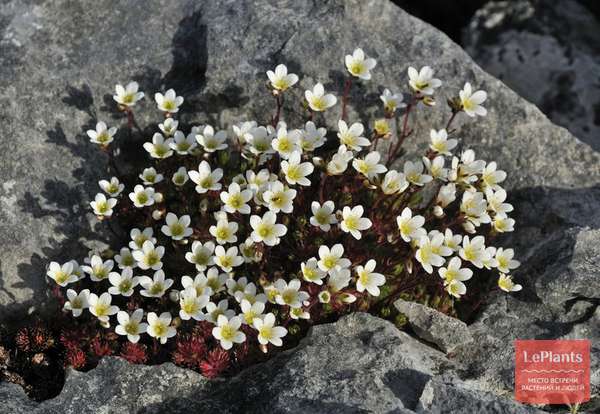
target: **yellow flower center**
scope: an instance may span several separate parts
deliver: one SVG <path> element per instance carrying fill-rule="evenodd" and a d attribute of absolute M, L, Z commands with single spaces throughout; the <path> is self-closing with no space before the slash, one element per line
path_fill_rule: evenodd
<path fill-rule="evenodd" d="M 324 266 L 329 269 L 333 268 L 337 263 L 337 258 L 333 256 L 329 256 L 325 258 L 324 257 L 323 262 Z"/>
<path fill-rule="evenodd" d="M 180 236 L 184 234 L 184 227 L 182 224 L 178 223 L 175 223 L 170 226 L 170 229 L 172 236 Z"/>
<path fill-rule="evenodd" d="M 221 327 L 221 336 L 224 340 L 231 341 L 235 337 L 236 331 L 229 325 L 225 325 Z"/>
<path fill-rule="evenodd" d="M 123 293 L 127 292 L 131 289 L 132 283 L 130 280 L 123 280 L 119 285 L 118 287 L 120 292 Z"/>
<path fill-rule="evenodd" d="M 263 325 L 259 330 L 259 335 L 268 340 L 269 338 L 270 340 L 273 336 L 273 331 L 272 327 Z"/>
<path fill-rule="evenodd" d="M 228 239 L 229 237 L 229 232 L 228 228 L 222 227 L 221 227 L 217 229 L 216 234 L 217 238 L 220 239 Z"/>
<path fill-rule="evenodd" d="M 124 327 L 125 331 L 130 335 L 137 335 L 138 333 L 138 328 L 139 326 L 137 322 L 133 321 L 130 320 Z"/>

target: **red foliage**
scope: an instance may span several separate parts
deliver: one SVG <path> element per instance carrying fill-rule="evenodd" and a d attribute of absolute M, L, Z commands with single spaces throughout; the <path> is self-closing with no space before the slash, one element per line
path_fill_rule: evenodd
<path fill-rule="evenodd" d="M 99 357 L 108 356 L 113 355 L 114 352 L 109 343 L 102 339 L 97 335 L 90 344 L 90 349 L 93 354 Z"/>
<path fill-rule="evenodd" d="M 66 355 L 65 366 L 71 366 L 75 369 L 81 369 L 85 367 L 87 360 L 85 353 L 81 349 L 74 347 L 68 349 Z"/>
<path fill-rule="evenodd" d="M 215 378 L 226 370 L 230 365 L 230 357 L 228 352 L 220 347 L 218 347 L 209 352 L 207 359 L 201 362 L 199 366 L 201 371 L 203 375 L 209 378 Z"/>
<path fill-rule="evenodd" d="M 21 328 L 17 333 L 15 337 L 15 343 L 20 350 L 26 352 L 42 352 L 48 350 L 54 343 L 51 333 L 44 327 L 39 324 L 33 326 Z"/>
<path fill-rule="evenodd" d="M 122 346 L 120 356 L 126 360 L 131 363 L 138 364 L 142 364 L 147 362 L 148 358 L 147 349 L 145 345 L 137 343 L 127 342 Z"/>
<path fill-rule="evenodd" d="M 206 347 L 205 340 L 199 336 L 192 335 L 192 336 L 182 338 L 177 340 L 176 349 L 172 355 L 172 359 L 175 364 L 190 368 L 197 367 L 199 363 L 206 355 Z"/>

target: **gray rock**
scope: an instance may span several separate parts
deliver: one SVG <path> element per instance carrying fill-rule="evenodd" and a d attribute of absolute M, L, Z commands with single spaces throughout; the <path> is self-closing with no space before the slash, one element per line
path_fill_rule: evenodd
<path fill-rule="evenodd" d="M 207 382 L 195 375 L 172 366 L 138 367 L 110 358 L 88 374 L 70 374 L 64 394 L 37 407 L 38 412 L 97 411 L 96 406 L 141 412 L 238 411 L 311 412 L 414 411 L 425 386 L 433 377 L 459 375 L 468 389 L 508 396 L 512 389 L 512 337 L 561 337 L 570 333 L 558 328 L 571 313 L 537 298 L 535 281 L 555 262 L 548 255 L 548 241 L 579 233 L 579 228 L 600 229 L 600 156 L 561 127 L 555 126 L 537 109 L 473 63 L 470 57 L 446 36 L 383 0 L 333 0 L 325 2 L 255 0 L 246 2 L 227 0 L 204 2 L 155 0 L 121 3 L 104 0 L 73 2 L 65 0 L 27 1 L 9 0 L 0 4 L 0 91 L 10 104 L 0 107 L 4 127 L 0 147 L 10 157 L 0 165 L 0 224 L 0 319 L 22 315 L 21 310 L 43 301 L 43 271 L 48 260 L 64 260 L 82 254 L 82 242 L 106 241 L 111 235 L 88 216 L 87 202 L 96 190 L 96 181 L 106 175 L 106 162 L 85 139 L 84 130 L 97 118 L 124 125 L 109 109 L 113 84 L 134 78 L 148 94 L 171 86 L 187 98 L 179 117 L 184 124 L 210 122 L 222 127 L 250 117 L 266 123 L 274 107 L 264 87 L 265 71 L 282 62 L 303 78 L 286 100 L 284 120 L 296 125 L 305 117 L 298 104 L 302 91 L 319 80 L 338 95 L 342 87 L 343 56 L 359 45 L 379 62 L 372 81 L 354 83 L 349 118 L 366 122 L 377 112 L 382 87 L 406 91 L 406 67 L 431 64 L 446 85 L 436 109 L 420 109 L 413 117 L 415 128 L 407 150 L 424 149 L 430 126 L 443 127 L 448 116 L 442 103 L 467 81 L 489 92 L 489 116 L 475 121 L 459 116 L 460 139 L 483 158 L 496 160 L 509 174 L 507 188 L 517 211 L 518 231 L 511 239 L 521 260 L 539 264 L 535 278 L 528 282 L 526 271 L 514 275 L 526 286 L 522 293 L 495 297 L 470 328 L 477 345 L 456 356 L 456 362 L 381 321 L 362 315 L 352 315 L 333 325 L 317 327 L 300 347 L 226 381 Z M 581 255 L 572 254 L 576 242 L 565 243 L 562 268 L 581 269 L 568 263 L 575 257 L 598 257 L 598 250 L 580 246 Z M 586 332 L 597 319 L 590 317 L 572 321 L 573 332 Z M 566 300 L 593 274 L 591 270 L 559 295 Z M 137 118 L 143 126 L 157 115 L 148 101 Z M 333 130 L 340 107 L 325 112 L 324 123 Z M 140 147 L 125 135 L 119 136 L 120 147 Z M 427 404 L 433 407 L 440 401 L 437 390 Z M 577 300 L 576 311 L 587 316 L 582 300 Z M 585 297 L 597 305 L 597 291 Z M 3 393 L 13 393 L 15 389 L 2 386 Z M 476 399 L 488 401 L 478 393 Z"/>
<path fill-rule="evenodd" d="M 577 142 L 568 132 L 549 123 L 541 113 L 473 63 L 464 52 L 441 33 L 382 0 L 312 3 L 281 0 L 276 6 L 267 0 L 200 2 L 153 0 L 149 3 L 116 4 L 106 1 L 72 4 L 65 0 L 30 3 L 13 0 L 3 3 L 0 9 L 2 20 L 2 89 L 10 104 L 0 109 L 5 126 L 0 143 L 3 153 L 14 154 L 0 168 L 3 183 L 0 240 L 0 303 L 3 320 L 43 301 L 45 291 L 44 272 L 47 262 L 83 256 L 85 243 L 109 241 L 111 234 L 105 223 L 98 225 L 89 213 L 88 202 L 96 191 L 96 182 L 107 175 L 105 158 L 87 141 L 84 131 L 98 118 L 123 126 L 123 118 L 115 119 L 110 96 L 114 83 L 135 79 L 148 94 L 171 85 L 187 98 L 179 118 L 185 123 L 211 122 L 221 126 L 252 117 L 267 123 L 272 111 L 272 101 L 264 89 L 265 71 L 282 61 L 303 78 L 286 101 L 285 120 L 297 124 L 306 115 L 298 108 L 303 89 L 320 80 L 339 95 L 341 89 L 344 54 L 361 44 L 379 62 L 372 81 L 354 83 L 350 105 L 350 120 L 367 120 L 379 109 L 378 96 L 384 86 L 396 90 L 406 90 L 406 68 L 410 65 L 432 64 L 447 86 L 437 99 L 456 93 L 465 80 L 489 91 L 489 117 L 475 121 L 461 117 L 457 122 L 463 142 L 488 159 L 495 159 L 509 174 L 508 186 L 516 202 L 543 212 L 535 217 L 536 222 L 520 221 L 532 242 L 545 239 L 538 222 L 558 219 L 581 225 L 599 222 L 595 202 L 598 198 L 600 178 L 600 157 L 588 147 Z M 408 149 L 424 148 L 430 125 L 442 126 L 448 114 L 441 103 L 438 109 L 416 111 L 415 130 Z M 156 114 L 147 101 L 137 118 L 145 126 Z M 335 128 L 339 107 L 326 112 L 326 126 Z M 124 130 L 117 141 L 138 148 L 140 143 L 129 143 Z M 97 20 L 112 22 L 99 30 Z M 584 184 L 593 190 L 577 190 Z M 168 9 L 168 16 L 155 12 Z"/>
<path fill-rule="evenodd" d="M 514 401 L 508 399 L 498 398 L 497 395 L 476 390 L 471 389 L 457 384 L 457 382 L 447 383 L 437 380 L 431 380 L 426 385 L 421 396 L 417 410 L 419 413 L 442 414 L 483 413 L 490 414 L 529 414 L 544 413 L 544 411 L 531 407 L 522 405 Z"/>
<path fill-rule="evenodd" d="M 266 411 L 276 413 L 401 413 L 458 412 L 460 406 L 479 410 L 462 412 L 501 413 L 532 413 L 537 411 L 524 408 L 505 397 L 499 397 L 463 384 L 453 374 L 454 364 L 441 353 L 398 330 L 390 323 L 363 313 L 357 313 L 341 318 L 337 323 L 316 326 L 297 348 L 280 354 L 263 364 L 246 370 L 234 378 L 210 381 L 191 371 L 168 364 L 157 366 L 135 366 L 117 358 L 104 358 L 96 369 L 85 373 L 70 371 L 63 390 L 59 397 L 37 404 L 19 405 L 14 403 L 22 392 L 13 386 L 0 385 L 0 396 L 7 396 L 0 404 L 3 413 L 17 414 L 24 413 L 161 413 L 216 412 L 229 413 L 261 413 Z"/>
<path fill-rule="evenodd" d="M 505 82 L 522 96 L 534 103 L 556 123 L 568 128 L 575 136 L 600 150 L 600 88 L 596 80 L 600 65 L 599 49 L 600 39 L 600 22 L 581 2 L 566 0 L 518 0 L 513 1 L 489 2 L 476 13 L 463 35 L 463 45 L 476 62 L 489 72 Z"/>
<path fill-rule="evenodd" d="M 437 345 L 440 349 L 446 353 L 451 353 L 473 342 L 471 334 L 466 324 L 460 320 L 446 315 L 433 309 L 418 303 L 405 301 L 401 299 L 394 303 L 395 308 L 407 317 L 410 326 L 417 335 L 422 339 Z"/>

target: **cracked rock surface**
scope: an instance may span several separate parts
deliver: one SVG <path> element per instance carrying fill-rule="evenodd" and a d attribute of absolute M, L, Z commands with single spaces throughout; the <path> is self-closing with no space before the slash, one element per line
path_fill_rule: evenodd
<path fill-rule="evenodd" d="M 518 93 L 538 106 L 556 123 L 567 128 L 576 136 L 596 149 L 600 149 L 600 86 L 597 81 L 600 68 L 600 21 L 581 2 L 566 0 L 512 0 L 510 1 L 490 2 L 477 11 L 463 35 L 463 45 L 476 62 L 487 71 L 505 82 Z"/>
<path fill-rule="evenodd" d="M 447 412 L 516 413 L 537 411 L 512 402 L 513 338 L 592 338 L 594 357 L 592 381 L 597 393 L 600 377 L 598 369 L 599 293 L 600 165 L 600 155 L 563 128 L 553 125 L 539 110 L 476 65 L 466 53 L 443 34 L 384 0 L 250 1 L 219 0 L 210 2 L 150 0 L 144 2 L 9 0 L 0 5 L 0 94 L 8 104 L 0 107 L 5 132 L 0 137 L 0 150 L 10 156 L 0 166 L 0 320 L 22 317 L 23 311 L 44 301 L 43 269 L 49 260 L 63 261 L 85 253 L 84 243 L 106 242 L 110 237 L 89 218 L 87 204 L 104 174 L 105 163 L 83 134 L 97 117 L 112 124 L 121 123 L 109 108 L 114 83 L 135 79 L 146 93 L 172 86 L 187 99 L 179 117 L 186 123 L 211 123 L 220 127 L 252 117 L 267 123 L 273 107 L 264 85 L 265 71 L 283 62 L 302 79 L 285 104 L 286 122 L 297 125 L 304 113 L 293 101 L 318 80 L 328 89 L 341 90 L 343 56 L 359 45 L 379 61 L 371 82 L 354 84 L 348 118 L 366 121 L 377 111 L 381 89 L 406 90 L 406 67 L 431 64 L 445 84 L 437 110 L 417 112 L 408 151 L 423 150 L 431 126 L 445 125 L 444 96 L 458 91 L 466 80 L 488 92 L 488 117 L 475 121 L 459 117 L 460 139 L 483 159 L 494 160 L 510 174 L 506 187 L 516 210 L 517 232 L 506 242 L 515 246 L 523 267 L 515 276 L 525 289 L 516 295 L 496 295 L 468 328 L 476 343 L 449 359 L 441 352 L 401 332 L 386 322 L 359 313 L 316 328 L 299 347 L 228 380 L 208 381 L 193 373 L 169 364 L 152 367 L 132 366 L 118 359 L 107 359 L 89 373 L 70 373 L 62 395 L 38 405 L 28 401 L 18 387 L 0 383 L 0 412 L 199 412 L 264 412 L 267 406 L 274 412 Z M 139 122 L 145 124 L 158 115 L 150 101 L 141 106 Z M 340 113 L 330 109 L 323 120 L 332 130 Z M 127 145 L 127 136 L 118 137 L 119 145 Z"/>

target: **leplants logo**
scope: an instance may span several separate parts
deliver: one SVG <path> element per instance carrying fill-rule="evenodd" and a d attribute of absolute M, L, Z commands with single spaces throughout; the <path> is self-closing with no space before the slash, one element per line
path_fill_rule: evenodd
<path fill-rule="evenodd" d="M 589 401 L 590 397 L 590 340 L 515 340 L 515 397 L 517 401 L 536 404 L 573 404 Z"/>

